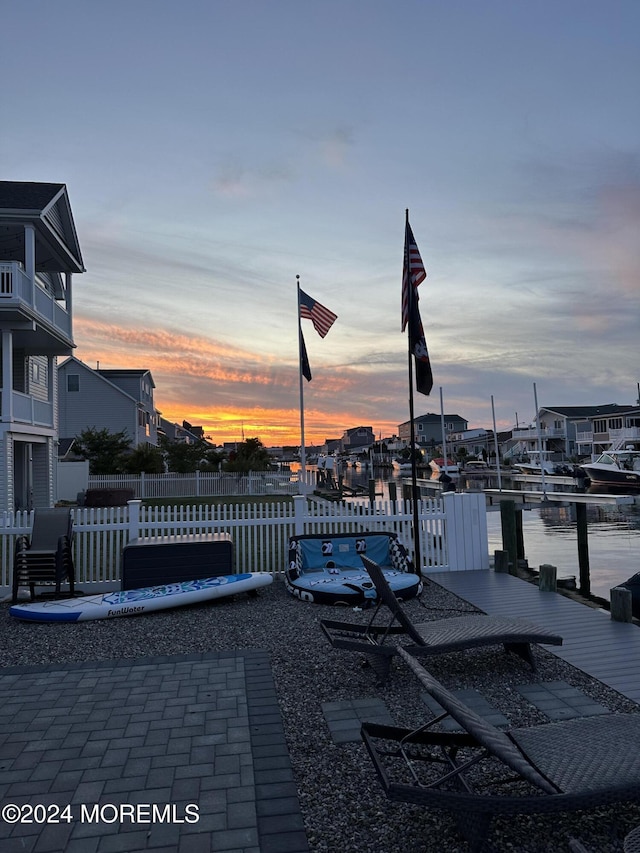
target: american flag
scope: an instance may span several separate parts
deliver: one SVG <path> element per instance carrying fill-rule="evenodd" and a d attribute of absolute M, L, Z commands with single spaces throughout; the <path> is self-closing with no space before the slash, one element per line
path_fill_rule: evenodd
<path fill-rule="evenodd" d="M 402 332 L 408 324 L 409 348 L 414 357 L 415 369 L 416 390 L 420 393 L 429 395 L 433 385 L 433 375 L 423 327 L 419 310 L 418 286 L 427 276 L 426 272 L 409 223 L 407 214 L 405 237 L 405 248 L 402 287 Z"/>
<path fill-rule="evenodd" d="M 315 329 L 322 338 L 324 338 L 338 316 L 301 290 L 299 291 L 300 309 L 300 314 L 301 318 L 311 319 Z"/>
<path fill-rule="evenodd" d="M 402 322 L 401 331 L 404 331 L 409 320 L 410 305 L 412 296 L 411 287 L 415 296 L 416 308 L 418 299 L 417 287 L 426 279 L 427 274 L 424 266 L 410 226 L 408 220 L 406 224 L 403 274 L 402 285 Z"/>

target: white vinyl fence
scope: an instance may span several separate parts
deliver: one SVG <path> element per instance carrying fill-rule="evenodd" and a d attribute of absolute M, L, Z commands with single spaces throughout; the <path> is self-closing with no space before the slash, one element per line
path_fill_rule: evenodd
<path fill-rule="evenodd" d="M 119 583 L 121 551 L 130 539 L 197 533 L 227 532 L 233 537 L 235 571 L 282 572 L 287 566 L 289 537 L 295 534 L 355 532 L 360 531 L 394 531 L 413 557 L 412 508 L 408 501 L 353 504 L 323 503 L 295 495 L 293 501 L 265 504 L 170 506 L 149 507 L 136 500 L 123 507 L 93 508 L 74 508 L 74 556 L 77 583 L 97 589 L 103 585 L 113 588 Z M 421 532 L 422 572 L 489 568 L 485 499 L 482 493 L 449 493 L 437 499 L 422 500 L 419 509 Z M 15 541 L 18 535 L 29 534 L 32 521 L 31 512 L 19 512 L 0 515 L 2 530 L 0 588 L 10 589 Z"/>
<path fill-rule="evenodd" d="M 252 472 L 246 473 L 224 472 L 207 472 L 198 471 L 191 473 L 136 474 L 100 475 L 89 475 L 88 486 L 92 489 L 132 489 L 135 499 L 199 497 L 249 495 L 295 495 L 300 491 L 298 474 L 289 472 Z"/>

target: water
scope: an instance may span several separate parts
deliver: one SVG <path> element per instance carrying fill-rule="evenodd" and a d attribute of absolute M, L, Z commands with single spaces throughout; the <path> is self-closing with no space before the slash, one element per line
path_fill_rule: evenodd
<path fill-rule="evenodd" d="M 590 566 L 591 593 L 607 600 L 610 596 L 610 589 L 640 571 L 640 504 L 617 507 L 589 504 L 587 508 L 588 539 Z M 559 578 L 574 576 L 579 583 L 579 577 L 575 507 L 553 506 L 522 511 L 525 554 L 531 568 L 538 568 L 542 563 L 557 566 Z M 488 511 L 487 518 L 489 553 L 502 549 L 500 512 Z M 398 497 L 402 495 L 401 480 L 390 473 L 383 476 L 376 475 L 376 492 L 381 492 L 383 497 L 377 499 L 388 499 L 388 481 L 396 481 Z M 367 486 L 371 472 L 349 468 L 344 473 L 345 484 Z"/>

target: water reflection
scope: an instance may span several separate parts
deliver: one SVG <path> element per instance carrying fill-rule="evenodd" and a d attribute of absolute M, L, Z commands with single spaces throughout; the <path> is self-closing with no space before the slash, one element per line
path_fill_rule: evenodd
<path fill-rule="evenodd" d="M 588 537 L 590 564 L 591 590 L 594 595 L 608 599 L 610 588 L 625 581 L 640 570 L 640 505 L 617 506 L 587 504 Z M 532 569 L 547 562 L 558 567 L 558 577 L 579 576 L 575 505 L 563 506 L 553 505 L 523 511 L 523 530 L 526 556 Z M 369 479 L 374 479 L 378 499 L 389 500 L 389 481 L 396 484 L 398 497 L 402 496 L 402 477 L 394 475 L 392 471 L 376 471 L 347 468 L 343 473 L 346 484 L 368 487 Z M 490 511 L 487 515 L 489 553 L 502 548 L 500 512 Z M 474 477 L 470 479 L 470 489 L 497 488 L 496 475 L 492 477 Z M 557 487 L 562 491 L 584 491 L 566 483 Z M 547 484 L 548 491 L 556 488 L 555 483 Z M 502 483 L 507 488 L 513 485 L 507 481 Z M 526 488 L 531 489 L 533 484 L 527 483 Z"/>

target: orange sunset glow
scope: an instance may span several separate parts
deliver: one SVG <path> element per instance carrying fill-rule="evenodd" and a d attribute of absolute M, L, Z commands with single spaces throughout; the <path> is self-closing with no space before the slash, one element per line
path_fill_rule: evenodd
<path fill-rule="evenodd" d="M 189 336 L 160 328 L 135 329 L 80 316 L 76 319 L 75 334 L 78 345 L 75 356 L 91 367 L 98 365 L 104 369 L 149 369 L 155 382 L 154 401 L 162 416 L 172 422 L 180 423 L 184 420 L 203 427 L 206 435 L 217 445 L 257 436 L 267 446 L 300 445 L 299 383 L 296 362 L 278 363 L 277 359 L 197 335 Z M 307 445 L 324 443 L 327 438 L 339 438 L 346 429 L 361 425 L 372 426 L 375 433 L 386 437 L 397 432 L 398 421 L 386 419 L 363 420 L 355 408 L 346 410 L 341 400 L 331 399 L 362 382 L 362 375 L 349 365 L 319 373 L 313 383 L 305 386 L 305 441 Z M 263 394 L 269 405 L 257 405 L 254 400 Z M 316 396 L 327 402 L 327 409 L 321 408 Z M 288 405 L 277 405 L 285 399 Z"/>

